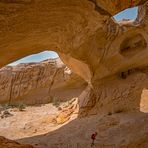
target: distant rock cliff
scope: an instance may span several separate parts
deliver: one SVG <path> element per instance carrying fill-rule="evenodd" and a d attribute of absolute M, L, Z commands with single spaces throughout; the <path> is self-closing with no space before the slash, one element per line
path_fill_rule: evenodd
<path fill-rule="evenodd" d="M 78 81 L 80 85 L 84 81 L 78 76 L 72 73 L 72 71 L 63 64 L 60 60 L 61 59 L 51 59 L 42 62 L 36 63 L 18 64 L 20 65 L 14 66 L 7 66 L 1 69 L 0 72 L 0 103 L 11 103 L 19 101 L 22 102 L 29 104 L 44 103 L 51 101 L 51 97 L 60 97 L 57 93 L 62 93 L 62 98 L 65 99 L 69 99 L 65 97 L 69 94 L 66 94 L 64 90 L 60 90 L 65 88 L 66 86 L 68 90 L 72 87 L 74 87 L 78 86 Z M 78 93 L 79 93 L 81 89 L 77 92 Z"/>

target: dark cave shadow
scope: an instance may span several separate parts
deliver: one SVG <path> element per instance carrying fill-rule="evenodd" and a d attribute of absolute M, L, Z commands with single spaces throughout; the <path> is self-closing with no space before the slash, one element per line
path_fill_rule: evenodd
<path fill-rule="evenodd" d="M 95 126 L 97 126 L 97 124 L 95 125 L 92 126 L 94 127 L 89 126 L 94 119 L 95 122 L 96 116 L 93 117 L 92 116 L 90 121 L 88 116 L 88 118 L 84 118 L 78 119 L 78 118 L 71 121 L 58 129 L 48 133 L 41 135 L 25 138 L 17 140 L 18 142 L 23 143 L 29 143 L 36 147 L 38 147 L 38 142 L 39 144 L 41 140 L 42 142 L 41 147 L 44 148 L 49 148 L 47 147 L 54 148 L 74 148 L 78 147 L 80 138 L 81 138 L 82 144 L 83 145 L 85 146 L 87 140 L 87 144 L 90 145 L 91 143 L 91 134 L 95 132 Z M 85 120 L 89 120 L 88 121 L 86 125 L 82 124 L 83 122 L 84 124 Z M 79 133 L 82 136 L 80 137 L 79 138 Z M 86 129 L 89 127 L 89 128 L 87 131 Z M 73 140 L 75 141 L 73 145 Z M 75 137 L 72 136 L 75 135 Z M 48 140 L 48 145 L 47 143 Z"/>
<path fill-rule="evenodd" d="M 133 94 L 136 93 L 135 97 L 134 98 L 135 104 L 131 104 L 135 106 L 134 107 L 131 111 L 115 112 L 111 114 L 94 115 L 82 118 L 79 117 L 71 121 L 59 128 L 55 130 L 45 134 L 26 138 L 18 139 L 17 141 L 21 143 L 27 143 L 31 144 L 37 148 L 85 148 L 90 148 L 91 142 L 91 134 L 95 132 L 96 130 L 99 134 L 102 128 L 107 122 L 111 122 L 112 124 L 112 119 L 115 118 L 119 119 L 118 123 L 119 125 L 121 118 L 123 121 L 124 117 L 126 122 L 126 118 L 129 119 L 129 124 L 126 125 L 127 127 L 121 127 L 122 132 L 117 128 L 117 130 L 113 131 L 116 133 L 115 137 L 112 136 L 113 140 L 121 136 L 122 134 L 126 141 L 126 132 L 124 133 L 128 128 L 128 126 L 132 126 L 135 131 L 128 133 L 132 137 L 134 138 L 134 135 L 139 134 L 140 136 L 138 137 L 143 138 L 143 135 L 145 139 L 148 139 L 148 109 L 145 113 L 140 111 L 141 96 L 143 92 L 144 89 L 148 89 L 147 82 L 143 81 L 139 83 L 143 83 L 142 87 L 133 89 Z M 101 139 L 102 138 L 98 133 L 98 138 L 99 136 L 101 140 L 98 144 L 98 148 L 100 146 L 99 143 L 101 144 L 102 140 L 103 144 L 107 144 L 108 146 L 107 140 Z M 139 140 L 136 144 L 138 145 L 132 145 L 132 144 L 128 147 L 132 148 L 133 147 L 138 148 Z M 138 131 L 145 131 L 145 136 L 144 134 L 140 135 L 141 133 Z M 126 103 L 131 103 L 131 100 L 126 100 Z M 137 126 L 136 124 L 132 123 L 132 120 L 135 120 L 135 123 L 137 122 Z M 108 134 L 107 138 L 111 138 Z M 41 146 L 37 144 L 40 142 Z M 129 125 L 131 121 L 132 125 Z M 148 146 L 148 143 L 146 143 L 146 146 Z M 145 146 L 144 146 L 140 148 L 145 148 Z M 107 127 L 106 131 L 109 130 Z M 133 141 L 135 140 L 137 139 L 133 139 Z M 136 86 L 139 85 L 138 83 Z M 102 127 L 99 126 L 101 125 Z"/>
<path fill-rule="evenodd" d="M 98 137 L 96 145 L 97 144 L 98 145 L 103 143 L 103 145 L 107 144 L 108 146 L 108 142 L 103 140 L 102 138 L 99 134 L 100 130 L 99 124 L 101 124 L 102 119 L 106 121 L 107 120 L 111 120 L 111 124 L 112 122 L 112 118 L 118 117 L 119 119 L 121 115 L 126 116 L 126 113 L 115 113 L 117 114 L 107 115 L 106 115 L 103 117 L 102 118 L 97 115 L 92 116 L 79 119 L 76 119 L 53 131 L 45 134 L 31 137 L 19 139 L 17 141 L 21 143 L 27 144 L 31 144 L 32 145 L 36 148 L 81 148 L 87 147 L 85 148 L 91 148 L 91 134 L 95 132 L 98 132 Z M 141 118 L 137 118 L 139 119 L 148 119 L 148 114 L 148 113 L 136 112 L 138 113 L 133 115 L 139 115 L 137 116 Z M 141 129 L 137 129 L 140 130 L 146 129 L 147 136 L 146 138 L 148 139 L 148 120 L 146 122 L 147 124 L 143 124 L 143 126 L 141 121 L 140 125 L 142 125 Z M 117 129 L 117 131 L 115 131 L 117 137 L 121 135 L 120 130 Z M 127 115 L 127 117 L 132 117 L 132 112 L 131 115 Z M 134 137 L 135 133 L 134 132 L 132 136 Z M 123 135 L 125 138 L 126 140 L 126 137 L 123 133 Z M 98 118 L 98 121 L 95 119 Z M 102 141 L 101 143 L 98 141 Z M 134 147 L 137 148 L 139 147 Z"/>

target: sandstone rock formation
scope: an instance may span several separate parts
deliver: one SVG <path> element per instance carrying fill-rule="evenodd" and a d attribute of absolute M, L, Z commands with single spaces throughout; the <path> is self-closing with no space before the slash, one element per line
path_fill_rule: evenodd
<path fill-rule="evenodd" d="M 74 114 L 78 114 L 77 110 L 78 112 L 78 105 L 77 107 L 78 103 L 78 99 L 76 98 L 72 99 L 72 100 L 68 102 L 68 106 L 62 107 L 60 112 L 59 113 L 56 118 L 56 123 L 58 124 L 62 124 L 68 121 L 69 119 L 70 121 L 71 116 Z"/>
<path fill-rule="evenodd" d="M 3 137 L 0 137 L 0 148 L 33 148 L 33 146 L 24 144 L 20 144 L 17 142 L 10 140 L 7 139 Z"/>
<path fill-rule="evenodd" d="M 36 63 L 32 63 L 20 64 L 16 66 L 7 66 L 1 69 L 0 72 L 0 102 L 3 103 L 10 103 L 20 102 L 29 104 L 33 104 L 46 103 L 50 102 L 52 98 L 57 97 L 62 101 L 66 101 L 67 97 L 70 97 L 70 93 L 74 92 L 76 96 L 78 94 L 82 91 L 84 82 L 80 77 L 75 74 L 68 68 L 62 63 L 60 59 L 51 59 L 42 62 Z M 69 95 L 68 93 L 69 90 Z"/>
<path fill-rule="evenodd" d="M 136 112 L 141 111 L 140 106 L 142 92 L 147 89 L 148 85 L 147 80 L 148 50 L 148 4 L 147 0 L 133 0 L 135 1 L 126 0 L 122 1 L 118 0 L 111 1 L 111 0 L 46 0 L 0 0 L 0 65 L 3 66 L 13 61 L 30 54 L 39 52 L 47 49 L 51 49 L 57 52 L 64 63 L 87 82 L 88 85 L 79 98 L 79 114 L 85 116 L 99 113 L 101 114 L 112 113 L 121 111 L 125 112 Z M 137 19 L 133 21 L 116 22 L 112 17 L 114 15 L 123 10 L 137 5 L 139 8 Z M 147 108 L 147 104 L 141 104 Z M 148 102 L 145 99 L 141 102 Z"/>
<path fill-rule="evenodd" d="M 49 0 L 40 1 L 42 0 L 6 0 L 8 1 L 1 0 L 0 3 L 0 33 L 0 47 L 1 51 L 0 58 L 0 64 L 3 66 L 17 59 L 33 53 L 37 53 L 46 49 L 52 49 L 58 52 L 61 58 L 67 66 L 71 68 L 74 72 L 80 75 L 84 80 L 88 82 L 90 88 L 85 91 L 89 90 L 90 96 L 85 98 L 90 99 L 84 102 L 89 102 L 93 99 L 100 96 L 93 91 L 98 89 L 98 84 L 100 80 L 126 70 L 146 66 L 148 62 L 147 57 L 147 5 L 146 0 L 135 0 L 131 6 L 131 1 L 127 0 L 123 2 L 117 0 L 113 1 L 107 0 L 73 0 L 67 1 L 53 0 L 47 1 Z M 117 22 L 113 20 L 111 16 L 127 8 L 136 6 L 139 6 L 139 13 L 136 20 L 127 24 L 123 23 L 118 24 Z"/>

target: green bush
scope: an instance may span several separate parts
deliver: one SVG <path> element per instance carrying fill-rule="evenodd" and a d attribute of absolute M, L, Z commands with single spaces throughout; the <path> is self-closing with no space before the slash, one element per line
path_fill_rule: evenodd
<path fill-rule="evenodd" d="M 5 110 L 9 109 L 14 108 L 14 105 L 8 104 L 7 103 L 2 105 L 3 110 Z"/>
<path fill-rule="evenodd" d="M 52 101 L 52 105 L 56 107 L 59 107 L 61 103 L 59 99 L 57 98 L 53 98 Z"/>
<path fill-rule="evenodd" d="M 16 107 L 20 110 L 18 111 L 24 111 L 26 109 L 26 105 L 22 103 L 18 104 L 18 107 Z"/>
<path fill-rule="evenodd" d="M 24 111 L 26 107 L 27 106 L 23 103 L 18 103 L 14 104 L 6 104 L 2 105 L 4 111 L 5 110 L 6 110 L 14 108 L 18 108 L 20 112 L 21 111 Z"/>

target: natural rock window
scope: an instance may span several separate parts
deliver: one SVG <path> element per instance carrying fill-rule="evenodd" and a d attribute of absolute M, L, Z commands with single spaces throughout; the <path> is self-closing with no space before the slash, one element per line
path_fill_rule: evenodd
<path fill-rule="evenodd" d="M 21 59 L 9 64 L 11 66 L 18 65 L 16 64 L 23 63 L 33 63 L 31 62 L 35 63 L 33 62 L 38 62 L 49 59 L 50 57 L 50 59 L 57 58 L 59 57 L 57 53 L 53 51 L 45 51 L 35 54 L 30 55 Z"/>
<path fill-rule="evenodd" d="M 135 20 L 137 17 L 138 11 L 138 7 L 132 7 L 134 8 L 130 8 L 123 10 L 125 11 L 122 11 L 112 17 L 115 19 L 115 20 L 120 22 L 121 21 L 126 21 Z"/>
<path fill-rule="evenodd" d="M 54 100 L 54 98 L 60 98 L 60 100 L 65 101 L 69 100 L 74 97 L 79 96 L 85 87 L 86 83 L 82 79 L 63 63 L 56 52 L 50 51 L 45 51 L 40 53 L 28 56 L 24 58 L 10 64 L 0 69 L 0 103 L 4 103 L 3 104 L 7 103 L 9 104 L 24 103 L 28 105 L 41 104 L 48 103 Z"/>
<path fill-rule="evenodd" d="M 146 49 L 147 44 L 144 38 L 141 34 L 137 34 L 135 35 L 125 39 L 120 46 L 120 52 L 123 56 L 128 57 L 132 56 L 140 52 L 141 52 L 141 51 Z"/>
<path fill-rule="evenodd" d="M 145 87 L 142 91 L 140 105 L 140 111 L 143 112 L 147 112 L 148 106 L 148 98 L 147 100 L 148 93 L 148 89 L 146 88 Z"/>

